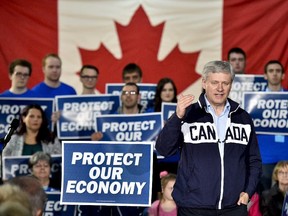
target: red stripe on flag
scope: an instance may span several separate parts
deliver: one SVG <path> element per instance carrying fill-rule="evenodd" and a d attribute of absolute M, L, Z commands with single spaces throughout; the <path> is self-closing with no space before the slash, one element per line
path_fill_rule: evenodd
<path fill-rule="evenodd" d="M 250 0 L 236 0 L 232 1 L 224 1 L 223 28 L 223 59 L 227 59 L 227 53 L 231 47 L 240 47 L 247 53 L 247 66 L 246 71 L 250 74 L 264 74 L 264 65 L 270 60 L 277 60 L 281 61 L 287 73 L 288 67 L 288 27 L 287 23 L 288 17 L 287 13 L 288 1 L 278 0 L 252 1 Z M 287 75 L 283 84 L 288 88 L 288 77 Z"/>
<path fill-rule="evenodd" d="M 11 61 L 17 58 L 23 58 L 29 60 L 32 64 L 33 68 L 32 75 L 33 78 L 29 80 L 29 87 L 31 87 L 43 80 L 41 59 L 49 52 L 58 52 L 58 34 L 57 5 L 57 1 L 45 0 L 38 1 L 32 0 L 19 1 L 1 0 L 0 3 L 0 44 L 1 50 L 0 57 L 1 79 L 0 92 L 9 88 L 10 86 L 10 81 L 7 75 L 8 73 L 8 68 Z"/>

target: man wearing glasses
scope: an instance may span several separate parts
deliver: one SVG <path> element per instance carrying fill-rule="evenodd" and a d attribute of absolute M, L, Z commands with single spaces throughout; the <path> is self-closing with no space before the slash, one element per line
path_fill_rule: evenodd
<path fill-rule="evenodd" d="M 83 65 L 80 71 L 80 81 L 82 84 L 82 95 L 91 94 L 95 94 L 97 95 L 102 94 L 96 89 L 97 79 L 98 81 L 99 72 L 98 68 L 92 65 Z"/>
<path fill-rule="evenodd" d="M 133 114 L 144 113 L 145 111 L 145 107 L 142 106 L 139 102 L 141 98 L 140 94 L 139 93 L 139 88 L 136 84 L 132 82 L 128 82 L 123 86 L 121 96 L 121 102 L 122 104 L 117 111 L 117 114 Z"/>
<path fill-rule="evenodd" d="M 9 77 L 11 81 L 11 85 L 10 89 L 7 90 L 0 94 L 0 97 L 37 97 L 36 93 L 28 88 L 27 85 L 32 73 L 32 67 L 31 63 L 26 60 L 22 59 L 17 59 L 12 62 L 11 63 L 9 69 Z"/>

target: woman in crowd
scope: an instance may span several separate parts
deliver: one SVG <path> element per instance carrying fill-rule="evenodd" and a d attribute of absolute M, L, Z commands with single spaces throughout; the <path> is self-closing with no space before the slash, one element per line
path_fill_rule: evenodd
<path fill-rule="evenodd" d="M 30 157 L 29 162 L 29 167 L 33 176 L 35 176 L 40 182 L 43 187 L 44 191 L 60 191 L 61 184 L 51 177 L 51 171 L 52 161 L 51 157 L 48 153 L 40 152 L 40 151 L 35 153 Z"/>
<path fill-rule="evenodd" d="M 263 192 L 261 196 L 260 207 L 260 211 L 262 212 L 263 216 L 280 216 L 282 215 L 282 211 L 283 203 L 285 195 L 288 191 L 288 161 L 279 161 L 276 165 L 273 171 L 272 178 L 276 183 L 273 185 L 271 189 L 264 191 Z"/>
<path fill-rule="evenodd" d="M 174 174 L 168 174 L 167 170 L 162 172 L 160 174 L 162 191 L 160 199 L 155 201 L 151 206 L 149 209 L 149 216 L 176 216 L 177 214 L 177 208 L 176 204 L 173 199 L 171 194 L 172 194 L 174 184 L 175 184 L 176 179 L 176 175 Z"/>
<path fill-rule="evenodd" d="M 173 80 L 169 78 L 164 78 L 160 79 L 157 85 L 156 90 L 154 102 L 154 112 L 160 112 L 161 110 L 162 102 L 171 102 L 176 103 L 177 101 L 177 89 L 175 84 Z"/>
<path fill-rule="evenodd" d="M 10 156 L 31 155 L 38 151 L 42 151 L 46 153 L 53 154 L 61 154 L 61 145 L 59 141 L 52 132 L 48 129 L 48 121 L 46 116 L 43 110 L 40 105 L 36 104 L 32 104 L 26 106 L 22 111 L 20 117 L 20 125 L 16 133 L 12 136 L 10 141 L 7 144 L 3 151 L 3 156 Z"/>

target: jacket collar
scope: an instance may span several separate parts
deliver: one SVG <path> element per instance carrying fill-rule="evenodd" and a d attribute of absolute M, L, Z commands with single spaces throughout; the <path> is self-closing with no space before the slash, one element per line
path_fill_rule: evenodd
<path fill-rule="evenodd" d="M 205 93 L 201 93 L 200 97 L 199 95 L 198 103 L 201 108 L 207 110 L 207 106 L 204 95 L 205 95 Z M 228 97 L 228 102 L 229 102 L 231 107 L 230 109 L 230 113 L 235 112 L 239 109 L 240 105 L 236 102 L 232 100 L 229 98 Z"/>

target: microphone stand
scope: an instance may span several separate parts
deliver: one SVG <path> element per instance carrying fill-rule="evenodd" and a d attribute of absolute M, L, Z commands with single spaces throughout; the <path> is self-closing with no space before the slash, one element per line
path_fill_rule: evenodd
<path fill-rule="evenodd" d="M 0 153 L 1 158 L 0 163 L 1 161 L 0 172 L 0 185 L 3 184 L 3 158 L 2 156 L 3 150 L 7 144 L 10 140 L 12 135 L 18 127 L 19 125 L 19 120 L 17 119 L 13 119 L 10 125 L 10 127 L 8 131 L 8 132 L 5 137 L 0 139 L 0 144 L 1 142 L 3 146 Z"/>
<path fill-rule="evenodd" d="M 4 184 L 3 183 L 3 156 L 2 154 L 3 150 L 5 147 L 7 143 L 5 143 L 5 139 L 3 138 L 1 138 L 0 141 L 1 145 L 2 143 L 2 148 L 0 152 L 1 161 L 0 162 L 1 163 L 0 166 L 0 185 Z"/>

